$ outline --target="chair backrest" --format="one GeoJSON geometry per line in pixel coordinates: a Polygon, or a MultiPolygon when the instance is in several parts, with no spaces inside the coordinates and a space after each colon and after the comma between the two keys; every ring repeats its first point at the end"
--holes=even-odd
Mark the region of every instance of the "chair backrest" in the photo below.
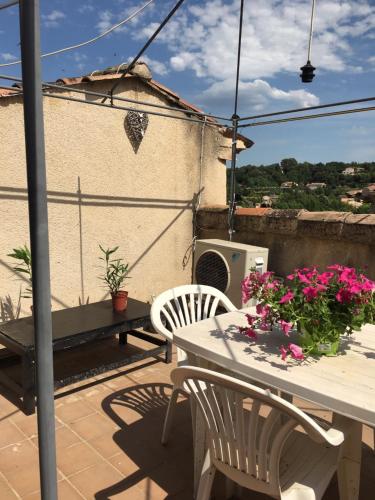
{"type": "Polygon", "coordinates": [[[284,443],[295,428],[300,425],[309,437],[316,442],[338,446],[344,439],[343,433],[334,429],[326,431],[311,418],[292,404],[266,390],[225,375],[199,368],[186,366],[172,370],[171,377],[174,384],[186,386],[196,402],[205,422],[211,459],[218,469],[242,485],[278,498],[280,494],[279,469],[280,456],[284,443]]]}
{"type": "Polygon", "coordinates": [[[151,308],[151,319],[153,326],[157,332],[165,336],[170,340],[173,340],[173,332],[178,328],[186,326],[207,318],[214,316],[220,304],[227,312],[237,310],[230,300],[220,291],[212,287],[204,285],[193,284],[191,285],[184,285],[170,289],[160,294],[154,301],[151,308]]]}

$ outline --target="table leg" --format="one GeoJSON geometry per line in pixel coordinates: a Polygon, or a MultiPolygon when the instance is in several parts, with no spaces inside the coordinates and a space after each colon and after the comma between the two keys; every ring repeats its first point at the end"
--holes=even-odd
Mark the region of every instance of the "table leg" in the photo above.
{"type": "Polygon", "coordinates": [[[172,342],[168,341],[167,342],[165,356],[165,363],[169,364],[170,363],[172,362],[172,342]]]}
{"type": "Polygon", "coordinates": [[[126,345],[128,343],[127,338],[127,333],[125,332],[121,332],[119,335],[119,344],[122,345],[126,345]]]}
{"type": "Polygon", "coordinates": [[[30,415],[35,413],[35,397],[36,393],[35,384],[35,362],[34,357],[29,354],[25,354],[22,358],[22,378],[23,400],[23,407],[26,414],[30,415]]]}
{"type": "Polygon", "coordinates": [[[343,423],[347,431],[348,427],[350,431],[346,433],[346,439],[344,443],[340,460],[338,465],[338,469],[337,473],[338,479],[339,494],[340,500],[357,500],[359,496],[361,462],[362,440],[362,424],[359,422],[351,420],[339,415],[334,415],[333,420],[333,427],[340,429],[343,423]]]}

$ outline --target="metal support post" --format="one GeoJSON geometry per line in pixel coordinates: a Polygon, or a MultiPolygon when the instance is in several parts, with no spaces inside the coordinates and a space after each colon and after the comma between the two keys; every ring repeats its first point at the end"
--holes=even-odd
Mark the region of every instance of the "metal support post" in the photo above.
{"type": "Polygon", "coordinates": [[[22,68],[24,99],[24,117],[27,169],[30,236],[32,258],[33,298],[36,362],[38,432],[41,493],[42,500],[57,500],[57,492],[54,399],[51,300],[50,283],[48,227],[44,135],[40,54],[39,0],[20,0],[20,21],[22,68]]]}
{"type": "Polygon", "coordinates": [[[235,114],[232,117],[232,153],[231,162],[230,185],[230,202],[229,206],[228,219],[228,225],[229,241],[232,241],[232,237],[234,232],[234,217],[236,209],[236,204],[235,181],[235,175],[237,155],[237,138],[238,124],[239,116],[235,114]]]}

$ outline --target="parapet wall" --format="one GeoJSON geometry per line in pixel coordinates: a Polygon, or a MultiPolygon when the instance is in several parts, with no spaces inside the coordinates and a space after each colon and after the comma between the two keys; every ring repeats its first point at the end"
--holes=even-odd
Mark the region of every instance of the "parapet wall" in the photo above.
{"type": "MultiPolygon", "coordinates": [[[[265,247],[269,248],[269,269],[279,275],[284,276],[297,267],[312,265],[322,267],[335,263],[339,263],[355,267],[368,268],[366,273],[375,280],[375,214],[353,214],[349,212],[311,212],[304,210],[276,210],[265,208],[238,208],[235,216],[233,241],[265,247]]],[[[228,239],[228,207],[205,207],[200,209],[197,218],[198,238],[213,238],[228,239]]]]}

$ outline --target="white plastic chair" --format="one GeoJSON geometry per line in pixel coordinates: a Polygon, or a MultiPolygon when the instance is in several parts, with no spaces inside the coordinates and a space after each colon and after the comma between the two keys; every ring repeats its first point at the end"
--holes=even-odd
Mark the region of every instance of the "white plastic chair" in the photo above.
{"type": "MultiPolygon", "coordinates": [[[[165,336],[169,341],[173,342],[173,332],[177,329],[207,318],[215,316],[218,307],[221,306],[228,312],[238,310],[231,301],[220,291],[212,287],[204,285],[191,284],[177,287],[168,290],[160,294],[154,301],[151,308],[151,321],[154,328],[157,332],[165,336]]],[[[168,407],[164,424],[161,442],[166,445],[168,439],[174,411],[179,392],[187,392],[185,387],[174,385],[173,390],[168,407]]],[[[187,365],[187,354],[181,349],[177,347],[177,362],[179,366],[187,365]]]]}
{"type": "Polygon", "coordinates": [[[295,406],[268,391],[225,375],[195,367],[181,367],[173,370],[171,376],[173,383],[179,387],[186,384],[202,415],[206,431],[208,448],[201,473],[196,500],[209,500],[216,469],[240,486],[266,494],[273,498],[285,500],[317,500],[321,499],[337,468],[341,450],[341,445],[344,441],[344,431],[332,428],[326,430],[314,420],[295,406]]]}

